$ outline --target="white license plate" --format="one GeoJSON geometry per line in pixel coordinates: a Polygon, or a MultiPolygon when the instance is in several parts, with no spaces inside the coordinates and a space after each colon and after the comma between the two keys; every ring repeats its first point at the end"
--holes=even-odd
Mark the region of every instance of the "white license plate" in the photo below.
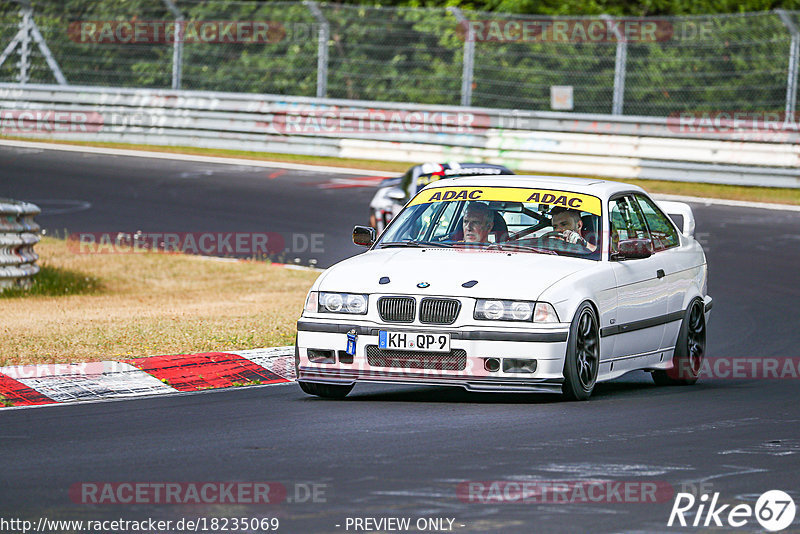
{"type": "Polygon", "coordinates": [[[450,352],[450,333],[427,333],[402,331],[404,332],[379,331],[379,345],[380,349],[411,351],[434,352],[450,352]]]}

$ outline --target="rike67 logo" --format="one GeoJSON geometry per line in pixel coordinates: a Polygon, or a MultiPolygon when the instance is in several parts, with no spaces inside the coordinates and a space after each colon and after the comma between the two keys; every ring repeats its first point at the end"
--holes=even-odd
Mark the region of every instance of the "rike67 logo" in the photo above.
{"type": "Polygon", "coordinates": [[[697,527],[744,527],[754,519],[767,531],[776,532],[786,529],[794,520],[796,512],[796,507],[792,497],[782,490],[771,490],[764,493],[759,497],[754,506],[747,504],[738,504],[734,506],[719,503],[720,493],[716,492],[711,496],[705,493],[697,499],[694,494],[681,492],[677,494],[666,526],[697,527]]]}

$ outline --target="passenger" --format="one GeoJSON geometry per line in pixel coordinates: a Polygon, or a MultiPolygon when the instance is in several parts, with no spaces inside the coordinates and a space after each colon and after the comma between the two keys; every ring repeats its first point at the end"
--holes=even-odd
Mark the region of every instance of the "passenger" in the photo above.
{"type": "Polygon", "coordinates": [[[492,209],[485,204],[480,202],[472,202],[467,205],[462,223],[463,227],[464,239],[465,243],[488,243],[488,237],[493,225],[494,215],[492,209]]]}
{"type": "Polygon", "coordinates": [[[565,242],[582,246],[593,253],[598,247],[588,242],[582,237],[581,232],[583,225],[580,213],[577,210],[565,208],[557,207],[551,210],[552,224],[554,231],[546,235],[563,239],[565,242]]]}

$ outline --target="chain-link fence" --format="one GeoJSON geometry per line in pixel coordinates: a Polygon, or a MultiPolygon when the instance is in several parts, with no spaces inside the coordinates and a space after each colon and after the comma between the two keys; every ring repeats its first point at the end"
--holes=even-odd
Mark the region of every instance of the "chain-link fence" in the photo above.
{"type": "Polygon", "coordinates": [[[465,105],[532,110],[564,109],[578,112],[662,116],[689,110],[783,111],[794,113],[797,90],[800,12],[771,12],[709,16],[613,19],[578,17],[543,17],[428,8],[387,8],[307,2],[243,2],[202,0],[33,0],[0,3],[0,82],[37,83],[245,92],[447,105],[465,105]]]}

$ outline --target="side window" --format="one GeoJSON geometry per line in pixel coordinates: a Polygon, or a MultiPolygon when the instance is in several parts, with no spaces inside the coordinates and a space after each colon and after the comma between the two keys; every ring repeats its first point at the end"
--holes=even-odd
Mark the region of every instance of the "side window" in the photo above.
{"type": "Polygon", "coordinates": [[[665,214],[648,198],[641,195],[635,195],[644,215],[652,237],[655,251],[664,250],[676,246],[680,244],[678,233],[665,214]]]}
{"type": "Polygon", "coordinates": [[[631,196],[624,196],[610,202],[611,248],[612,253],[617,251],[616,246],[619,241],[630,239],[651,239],[643,217],[637,205],[631,196]]]}

